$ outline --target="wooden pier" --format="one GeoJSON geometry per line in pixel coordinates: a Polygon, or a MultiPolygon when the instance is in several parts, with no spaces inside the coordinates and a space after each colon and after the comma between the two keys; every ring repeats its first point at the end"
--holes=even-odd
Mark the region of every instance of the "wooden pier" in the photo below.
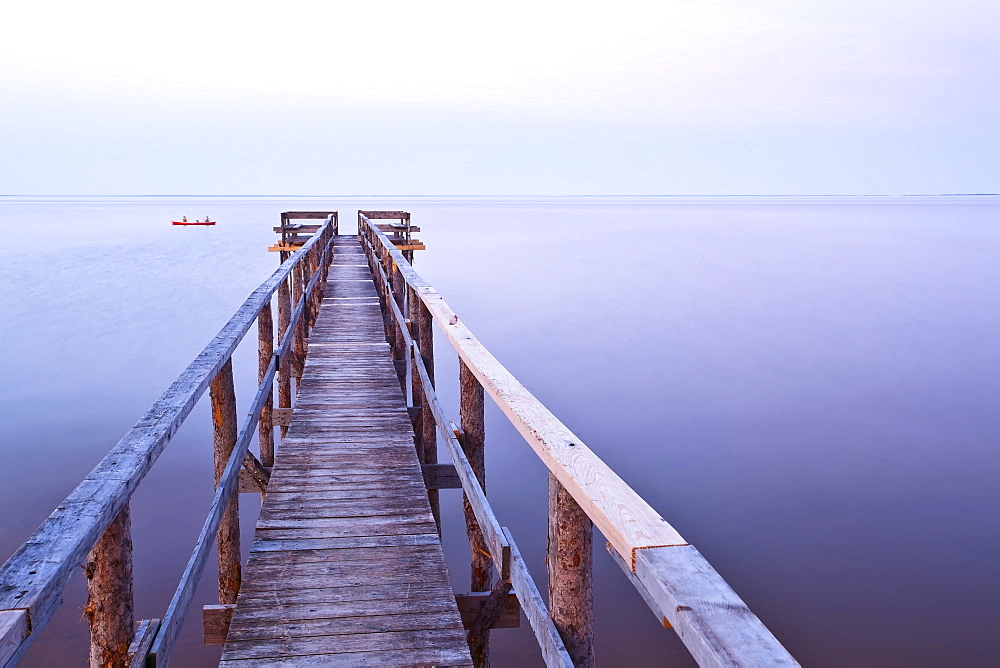
{"type": "Polygon", "coordinates": [[[275,461],[222,658],[222,665],[263,665],[274,662],[337,663],[344,665],[471,665],[470,654],[414,444],[414,433],[386,338],[382,314],[372,275],[357,236],[337,237],[332,264],[316,325],[310,333],[307,357],[293,415],[275,461]]]}
{"type": "Polygon", "coordinates": [[[672,627],[701,666],[798,665],[711,565],[495,359],[410,263],[423,244],[411,237],[410,213],[401,211],[358,211],[358,235],[340,235],[338,212],[285,212],[281,216],[280,268],[260,286],[177,380],[0,570],[0,665],[15,665],[52,617],[71,574],[82,564],[87,575],[91,666],[167,666],[214,545],[218,558],[219,597],[201,611],[206,643],[222,644],[222,665],[489,665],[491,630],[529,622],[546,666],[594,666],[592,539],[596,527],[623,573],[622,586],[634,586],[664,627],[672,627]],[[208,514],[172,600],[161,617],[134,620],[129,498],[206,390],[212,406],[216,489],[208,514]],[[485,401],[493,400],[549,470],[547,601],[540,592],[509,531],[498,522],[485,493],[485,401]],[[470,586],[453,582],[443,559],[438,489],[461,488],[471,563],[470,586]],[[259,385],[241,421],[237,417],[232,354],[256,322],[259,385]],[[457,423],[446,414],[436,394],[433,336],[438,331],[458,356],[460,409],[457,423]],[[248,563],[241,559],[238,505],[240,493],[264,494],[248,563]]]}

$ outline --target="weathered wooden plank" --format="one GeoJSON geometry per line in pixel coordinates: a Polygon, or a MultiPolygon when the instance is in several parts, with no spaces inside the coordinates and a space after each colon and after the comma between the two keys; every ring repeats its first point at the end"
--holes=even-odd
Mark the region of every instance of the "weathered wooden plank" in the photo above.
{"type": "Polygon", "coordinates": [[[0,665],[6,665],[14,656],[21,644],[29,636],[28,615],[26,610],[0,610],[0,665]]]}
{"type": "Polygon", "coordinates": [[[381,497],[374,499],[342,500],[334,502],[330,500],[326,503],[319,503],[311,500],[307,503],[278,503],[268,504],[266,511],[261,513],[261,518],[268,519],[279,517],[298,519],[325,518],[353,518],[379,516],[398,517],[404,515],[418,516],[433,519],[425,509],[413,503],[411,499],[395,497],[381,497]]]}
{"type": "Polygon", "coordinates": [[[411,663],[421,664],[418,652],[425,649],[452,650],[455,663],[449,665],[463,665],[461,650],[455,646],[465,644],[464,633],[459,629],[432,629],[415,631],[396,631],[377,633],[359,633],[350,635],[324,636],[312,636],[307,646],[297,638],[278,638],[227,643],[224,658],[228,660],[250,658],[285,657],[306,654],[365,652],[378,653],[395,650],[408,650],[411,654],[411,663]]]}
{"type": "Polygon", "coordinates": [[[291,423],[293,412],[293,408],[274,408],[272,414],[273,424],[284,427],[288,427],[291,423]]]}
{"type": "Polygon", "coordinates": [[[300,605],[304,606],[328,604],[333,605],[370,605],[373,611],[381,606],[406,606],[426,605],[433,600],[443,601],[449,605],[453,605],[453,594],[449,583],[425,581],[401,584],[388,582],[370,583],[363,587],[346,585],[334,587],[309,586],[302,588],[286,587],[253,591],[248,589],[242,592],[239,604],[241,616],[255,614],[257,610],[270,610],[300,605]]]}
{"type": "Polygon", "coordinates": [[[204,645],[220,645],[225,643],[235,608],[235,604],[213,604],[203,606],[202,612],[203,632],[204,645]]]}
{"type": "Polygon", "coordinates": [[[255,552],[277,551],[282,552],[301,550],[333,550],[342,549],[351,550],[361,548],[383,548],[388,546],[407,545],[437,545],[440,541],[436,534],[390,534],[392,535],[334,537],[292,540],[285,540],[273,539],[256,541],[251,549],[251,554],[255,552]]]}
{"type": "Polygon", "coordinates": [[[461,480],[454,466],[449,464],[424,464],[422,468],[425,486],[430,490],[447,489],[461,489],[462,485],[461,480]]]}
{"type": "Polygon", "coordinates": [[[360,210],[359,215],[373,220],[378,219],[382,220],[389,219],[409,220],[411,216],[409,212],[398,210],[360,210]]]}
{"type": "Polygon", "coordinates": [[[651,611],[657,618],[660,624],[665,628],[671,628],[671,624],[667,618],[660,610],[660,605],[649,593],[646,589],[644,584],[640,581],[632,570],[631,565],[622,558],[610,543],[606,543],[606,548],[612,558],[635,588],[651,611]]]}
{"type": "Polygon", "coordinates": [[[635,574],[657,606],[659,614],[668,620],[700,666],[795,666],[799,665],[715,570],[693,546],[638,549],[635,559],[635,574]]]}
{"type": "Polygon", "coordinates": [[[131,668],[145,668],[150,650],[160,623],[160,619],[147,619],[139,622],[128,650],[128,660],[127,665],[131,668]]]}
{"type": "MultiPolygon", "coordinates": [[[[473,592],[465,594],[456,594],[456,600],[461,615],[463,627],[467,630],[472,629],[481,613],[492,592],[473,592]]],[[[516,593],[510,592],[505,597],[498,616],[493,622],[490,628],[518,628],[520,624],[520,607],[516,593]]]]}
{"type": "Polygon", "coordinates": [[[281,656],[220,662],[221,667],[236,666],[250,668],[257,666],[268,666],[279,668],[322,665],[327,664],[362,667],[371,666],[468,666],[472,664],[462,651],[452,648],[422,647],[420,649],[421,663],[414,663],[413,652],[410,648],[396,649],[383,649],[372,652],[343,652],[335,654],[322,654],[291,656],[281,656]]]}
{"type": "Polygon", "coordinates": [[[447,572],[445,565],[432,557],[438,554],[438,545],[433,543],[424,545],[403,543],[383,546],[376,550],[368,550],[356,549],[346,552],[341,548],[321,548],[293,550],[284,552],[266,551],[252,551],[249,562],[255,568],[304,566],[318,573],[335,572],[362,564],[384,564],[413,562],[413,569],[407,569],[410,574],[424,576],[431,574],[444,576],[447,572]]]}
{"type": "MultiPolygon", "coordinates": [[[[374,629],[385,632],[434,631],[446,629],[458,630],[462,628],[460,620],[456,620],[453,609],[454,604],[437,611],[432,607],[425,607],[409,612],[398,612],[394,614],[372,614],[372,609],[378,609],[368,601],[366,614],[313,619],[286,615],[287,609],[275,610],[270,615],[249,619],[245,616],[229,627],[228,642],[233,644],[248,641],[265,641],[273,639],[285,639],[300,638],[304,646],[314,645],[316,636],[328,638],[372,633],[374,629]],[[280,620],[280,625],[272,622],[280,620]]],[[[342,638],[344,645],[350,646],[352,638],[342,638]]]]}
{"type": "Polygon", "coordinates": [[[284,518],[263,519],[258,522],[259,529],[303,529],[307,528],[324,530],[331,536],[348,536],[379,535],[387,532],[400,533],[423,533],[434,529],[433,522],[423,517],[395,516],[360,516],[343,518],[310,518],[306,519],[284,518]]]}
{"type": "Polygon", "coordinates": [[[307,220],[326,219],[337,216],[338,211],[288,211],[281,213],[281,219],[283,222],[287,220],[298,220],[303,219],[307,220]]]}
{"type": "MultiPolygon", "coordinates": [[[[264,604],[252,605],[241,603],[241,616],[235,628],[243,632],[252,632],[258,637],[273,637],[274,629],[257,632],[251,631],[256,627],[264,625],[270,620],[279,619],[292,621],[315,620],[331,620],[354,617],[369,619],[361,621],[369,625],[362,632],[377,628],[373,617],[392,615],[414,615],[424,613],[436,615],[438,619],[428,628],[457,628],[459,624],[454,614],[455,602],[440,596],[442,590],[438,588],[429,588],[422,590],[426,597],[415,597],[397,588],[387,596],[378,599],[367,597],[347,600],[302,602],[295,598],[279,604],[269,601],[264,604]]],[[[401,626],[397,626],[396,630],[406,630],[401,626]]]]}

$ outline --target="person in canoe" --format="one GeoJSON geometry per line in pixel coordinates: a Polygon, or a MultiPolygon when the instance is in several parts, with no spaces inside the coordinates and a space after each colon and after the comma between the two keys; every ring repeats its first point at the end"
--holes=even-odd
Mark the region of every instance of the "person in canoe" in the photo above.
{"type": "Polygon", "coordinates": [[[182,218],[182,222],[188,222],[186,216],[183,216],[182,218]]]}

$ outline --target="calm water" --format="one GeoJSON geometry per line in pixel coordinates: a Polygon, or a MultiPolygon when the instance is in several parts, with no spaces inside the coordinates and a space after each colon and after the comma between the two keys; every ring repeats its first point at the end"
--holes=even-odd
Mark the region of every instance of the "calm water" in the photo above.
{"type": "MultiPolygon", "coordinates": [[[[1000,198],[950,198],[474,199],[157,198],[0,200],[4,244],[0,389],[5,473],[0,484],[0,560],[11,554],[178,374],[278,261],[265,250],[281,210],[338,208],[350,229],[356,208],[410,209],[429,249],[415,263],[498,358],[702,552],[802,663],[819,666],[1000,665],[1000,455],[996,446],[1000,425],[1000,198]],[[170,218],[209,215],[221,222],[214,228],[172,228],[170,218]]],[[[210,418],[200,405],[140,488],[133,505],[138,617],[162,616],[210,502],[212,478],[210,418]]],[[[510,526],[538,581],[544,580],[545,470],[495,409],[488,415],[488,487],[501,523],[510,526]]],[[[684,650],[669,631],[662,630],[596,541],[598,658],[602,665],[686,665],[684,650]]],[[[80,619],[85,587],[80,576],[66,589],[65,604],[23,665],[84,662],[87,631],[80,619]]],[[[444,496],[446,548],[457,591],[468,589],[459,495],[449,490],[444,496]]],[[[496,665],[540,665],[533,639],[526,627],[493,633],[496,665]]],[[[200,646],[200,614],[194,608],[177,657],[179,665],[209,665],[220,650],[200,646]]],[[[236,380],[245,403],[255,382],[255,350],[239,350],[236,380]]],[[[439,377],[448,406],[455,405],[453,355],[438,347],[439,377]]],[[[245,546],[249,546],[254,497],[244,494],[245,546]]],[[[207,572],[196,605],[212,602],[214,573],[207,572]]]]}

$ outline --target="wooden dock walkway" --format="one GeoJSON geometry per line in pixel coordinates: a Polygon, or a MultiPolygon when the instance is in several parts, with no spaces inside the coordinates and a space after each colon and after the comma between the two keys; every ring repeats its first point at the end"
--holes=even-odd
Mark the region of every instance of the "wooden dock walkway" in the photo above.
{"type": "Polygon", "coordinates": [[[596,528],[613,560],[662,626],[673,629],[700,666],[797,666],[795,660],[705,558],[500,363],[410,262],[419,248],[408,211],[358,211],[358,235],[340,235],[338,211],[289,211],[281,214],[280,266],[246,300],[175,381],[0,569],[0,667],[16,666],[60,606],[67,582],[85,566],[91,666],[168,667],[213,551],[218,559],[218,604],[202,605],[205,643],[223,645],[223,666],[297,665],[490,666],[490,633],[528,621],[546,667],[594,668],[593,541],[596,528]],[[130,498],[201,398],[211,401],[215,494],[174,594],[161,617],[136,614],[133,579],[130,498]],[[539,591],[510,531],[499,522],[486,495],[486,398],[492,400],[548,470],[547,600],[539,591]],[[470,588],[455,595],[441,547],[438,489],[460,489],[470,554],[470,588]],[[256,323],[259,387],[238,418],[232,355],[256,323]],[[439,334],[458,359],[458,420],[453,422],[438,399],[434,341],[439,334]],[[240,550],[239,500],[241,493],[265,494],[247,566],[240,550]]]}
{"type": "Polygon", "coordinates": [[[336,237],[332,262],[320,312],[309,338],[307,357],[292,419],[273,468],[220,665],[327,664],[356,665],[471,665],[470,655],[414,445],[413,431],[386,337],[377,291],[357,236],[336,237]]]}

